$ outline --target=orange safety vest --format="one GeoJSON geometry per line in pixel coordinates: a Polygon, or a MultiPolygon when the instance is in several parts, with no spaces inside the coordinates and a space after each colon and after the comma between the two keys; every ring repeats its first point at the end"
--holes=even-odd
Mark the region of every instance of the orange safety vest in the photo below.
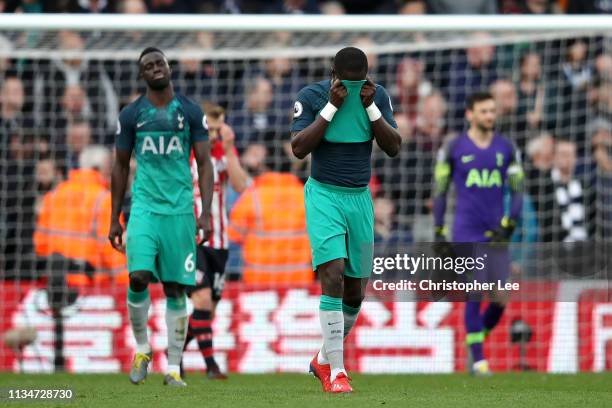
{"type": "Polygon", "coordinates": [[[306,228],[303,183],[293,174],[269,172],[255,178],[253,183],[240,197],[231,212],[228,233],[230,239],[242,244],[244,265],[243,278],[245,282],[272,284],[301,284],[313,282],[314,278],[311,262],[311,253],[306,228]]]}
{"type": "Polygon", "coordinates": [[[61,183],[53,190],[44,196],[34,235],[34,243],[36,255],[45,257],[55,253],[76,261],[86,261],[96,269],[93,281],[83,275],[75,274],[67,274],[68,284],[80,285],[93,284],[117,278],[126,273],[125,268],[126,263],[125,256],[113,249],[107,238],[110,225],[111,207],[111,194],[98,171],[89,169],[70,170],[69,179],[61,183]]]}

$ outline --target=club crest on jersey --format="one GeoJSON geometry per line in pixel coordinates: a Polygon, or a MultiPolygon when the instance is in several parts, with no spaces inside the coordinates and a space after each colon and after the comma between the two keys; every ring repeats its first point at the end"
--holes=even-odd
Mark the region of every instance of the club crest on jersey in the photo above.
{"type": "Polygon", "coordinates": [[[143,141],[141,152],[143,154],[148,152],[152,154],[159,155],[167,155],[176,152],[183,153],[183,148],[178,137],[179,136],[171,136],[166,144],[166,138],[163,136],[161,136],[156,139],[150,136],[146,136],[143,141]]]}
{"type": "Polygon", "coordinates": [[[183,129],[184,125],[183,123],[184,119],[184,115],[183,117],[180,113],[177,118],[178,122],[178,127],[179,129],[183,129]]]}

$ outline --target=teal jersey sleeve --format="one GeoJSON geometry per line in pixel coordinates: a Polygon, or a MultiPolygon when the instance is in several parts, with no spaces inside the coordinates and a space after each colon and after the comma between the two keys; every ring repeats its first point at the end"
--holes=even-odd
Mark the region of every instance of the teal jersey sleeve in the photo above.
{"type": "Polygon", "coordinates": [[[134,117],[132,106],[129,105],[121,111],[118,118],[116,134],[115,145],[118,150],[131,152],[134,146],[135,140],[135,115],[134,117]]]}
{"type": "Polygon", "coordinates": [[[374,101],[382,114],[384,119],[394,128],[398,128],[396,122],[394,118],[393,108],[391,99],[385,88],[383,86],[377,85],[376,90],[374,101]]]}
{"type": "Polygon", "coordinates": [[[191,136],[191,142],[193,143],[201,141],[208,141],[208,126],[206,121],[206,117],[200,106],[184,97],[183,108],[185,110],[190,128],[191,136]]]}
{"type": "Polygon", "coordinates": [[[291,132],[298,132],[309,126],[309,125],[315,121],[317,113],[313,105],[312,100],[313,96],[311,95],[312,91],[307,87],[298,92],[294,106],[293,118],[291,126],[291,132]]]}

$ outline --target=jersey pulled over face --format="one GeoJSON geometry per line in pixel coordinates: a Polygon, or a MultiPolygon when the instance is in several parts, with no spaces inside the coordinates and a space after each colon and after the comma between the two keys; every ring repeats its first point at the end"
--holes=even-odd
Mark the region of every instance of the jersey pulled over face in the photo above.
{"type": "MultiPolygon", "coordinates": [[[[355,112],[355,132],[368,132],[367,137],[362,134],[348,134],[346,123],[342,123],[338,128],[334,128],[333,136],[328,132],[312,153],[311,177],[322,183],[348,187],[362,187],[369,183],[371,172],[372,134],[367,121],[368,128],[364,130],[359,122],[359,118],[366,116],[365,111],[359,100],[351,108],[360,110],[355,112]]],[[[294,113],[291,132],[299,132],[315,121],[318,114],[329,101],[330,80],[325,80],[305,87],[298,93],[294,108],[294,113]]],[[[393,112],[389,96],[383,86],[377,85],[374,101],[385,119],[392,127],[397,127],[393,116],[393,112]]],[[[349,119],[337,113],[332,121],[349,119]]],[[[334,127],[330,125],[330,129],[334,127]]]]}
{"type": "Polygon", "coordinates": [[[177,94],[167,106],[160,108],[154,107],[144,95],[140,97],[121,111],[119,119],[116,141],[117,150],[134,152],[137,164],[136,174],[132,187],[132,211],[147,211],[159,214],[193,214],[193,200],[192,180],[189,162],[191,147],[194,142],[208,140],[205,117],[200,107],[189,99],[177,94]]]}
{"type": "Polygon", "coordinates": [[[455,215],[453,225],[453,241],[458,242],[486,242],[485,232],[497,228],[504,214],[504,192],[513,166],[520,166],[520,158],[518,152],[510,140],[500,135],[496,134],[487,148],[480,148],[464,133],[451,141],[440,150],[436,166],[436,180],[438,188],[447,189],[451,180],[456,192],[455,215]]]}

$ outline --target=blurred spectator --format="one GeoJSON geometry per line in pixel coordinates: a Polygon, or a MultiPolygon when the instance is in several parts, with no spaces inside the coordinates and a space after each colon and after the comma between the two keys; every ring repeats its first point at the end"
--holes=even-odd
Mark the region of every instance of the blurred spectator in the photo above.
{"type": "MultiPolygon", "coordinates": [[[[39,83],[35,97],[38,122],[41,127],[54,130],[53,124],[62,113],[62,101],[67,87],[78,85],[85,91],[90,108],[92,120],[97,142],[111,144],[110,136],[117,123],[117,98],[110,79],[104,68],[102,61],[90,61],[79,58],[78,51],[84,49],[86,43],[77,32],[63,31],[58,34],[59,46],[61,50],[75,53],[74,57],[60,59],[56,58],[46,62],[40,69],[38,78],[36,79],[39,83]]],[[[57,138],[60,134],[54,133],[52,137],[57,138]]]]}
{"type": "Polygon", "coordinates": [[[368,63],[368,74],[376,84],[381,85],[386,88],[390,85],[386,82],[389,78],[388,73],[397,63],[392,55],[386,55],[380,56],[376,53],[377,45],[375,41],[369,36],[361,36],[354,41],[351,45],[360,49],[366,54],[368,63]]]}
{"type": "Polygon", "coordinates": [[[15,77],[8,77],[2,84],[0,91],[0,130],[2,133],[0,137],[6,140],[6,138],[9,134],[23,125],[23,117],[22,112],[25,100],[24,86],[21,80],[15,77]]]}
{"type": "Polygon", "coordinates": [[[0,273],[5,272],[4,278],[9,277],[32,278],[33,261],[32,236],[34,228],[34,213],[35,197],[33,136],[27,134],[23,134],[20,129],[14,129],[9,134],[7,143],[1,146],[0,155],[0,273]]]}
{"type": "Polygon", "coordinates": [[[315,0],[273,0],[268,3],[273,3],[266,7],[265,12],[272,14],[317,14],[320,12],[318,2],[315,0]]]}
{"type": "Polygon", "coordinates": [[[120,6],[120,12],[126,14],[146,14],[148,11],[147,6],[144,0],[124,0],[120,6]]]}
{"type": "Polygon", "coordinates": [[[555,190],[551,181],[551,171],[554,162],[555,146],[553,136],[547,133],[543,133],[527,142],[526,149],[527,159],[525,162],[526,179],[525,177],[526,188],[531,202],[538,217],[539,230],[538,235],[538,241],[545,242],[550,242],[553,240],[552,229],[554,218],[554,198],[555,190]]]}
{"type": "Polygon", "coordinates": [[[68,179],[62,182],[53,190],[45,195],[37,221],[34,242],[36,254],[42,258],[61,257],[65,265],[65,269],[51,271],[60,274],[77,273],[67,277],[67,282],[79,285],[85,285],[108,280],[124,271],[125,267],[125,256],[112,248],[108,243],[107,236],[109,227],[111,208],[111,196],[108,188],[111,163],[110,151],[103,146],[89,146],[82,151],[79,157],[79,169],[71,170],[68,179]]]}
{"type": "Polygon", "coordinates": [[[276,57],[265,61],[264,72],[265,78],[269,80],[272,86],[273,91],[273,103],[272,107],[279,116],[286,115],[288,118],[292,113],[294,98],[298,91],[304,86],[302,77],[300,77],[299,73],[295,68],[295,61],[285,57],[276,57]]]}
{"type": "Polygon", "coordinates": [[[419,104],[424,96],[431,94],[432,90],[432,85],[424,76],[424,65],[423,60],[406,57],[399,64],[397,70],[397,95],[401,111],[408,116],[411,121],[415,121],[419,104]]]}
{"type": "Polygon", "coordinates": [[[321,14],[328,15],[342,15],[346,14],[346,10],[342,3],[338,1],[325,1],[320,4],[319,9],[320,7],[321,14]]]}
{"type": "Polygon", "coordinates": [[[174,68],[172,73],[173,83],[176,91],[190,98],[197,100],[203,97],[213,97],[213,86],[215,73],[215,69],[213,65],[185,55],[174,68]]]}
{"type": "Polygon", "coordinates": [[[496,1],[486,0],[466,0],[462,1],[444,0],[426,0],[428,13],[433,14],[497,14],[497,6],[496,1]]]}
{"type": "MultiPolygon", "coordinates": [[[[509,79],[501,78],[495,81],[490,87],[489,91],[493,97],[496,104],[497,116],[497,121],[496,126],[498,131],[512,140],[516,142],[520,139],[524,138],[524,125],[519,124],[517,115],[518,101],[517,93],[514,84],[509,79]],[[522,133],[519,129],[523,129],[522,133]]],[[[519,144],[523,143],[522,139],[519,144]]]]}
{"type": "Polygon", "coordinates": [[[91,126],[85,121],[82,120],[69,123],[66,129],[66,150],[65,154],[66,160],[65,164],[67,169],[70,170],[79,168],[79,158],[84,149],[92,143],[91,126]]]}
{"type": "Polygon", "coordinates": [[[597,87],[592,90],[592,109],[588,117],[595,117],[596,119],[603,119],[612,120],[612,82],[605,81],[601,81],[597,87]]]}
{"type": "Polygon", "coordinates": [[[566,12],[569,14],[608,14],[612,13],[612,2],[607,0],[568,0],[566,12]]]}
{"type": "Polygon", "coordinates": [[[397,2],[399,3],[399,7],[398,14],[411,15],[420,15],[427,14],[427,5],[425,0],[401,0],[397,2]]]}
{"type": "Polygon", "coordinates": [[[35,213],[38,215],[40,211],[44,194],[50,191],[56,187],[58,183],[62,181],[62,173],[60,169],[52,158],[43,158],[36,161],[35,168],[35,173],[34,175],[36,186],[35,190],[36,194],[35,213]]]}
{"type": "Polygon", "coordinates": [[[397,11],[397,6],[394,0],[381,0],[377,1],[365,0],[340,0],[349,14],[395,14],[397,11]]]}
{"type": "MultiPolygon", "coordinates": [[[[285,284],[299,285],[312,282],[314,278],[310,255],[310,248],[306,230],[303,184],[296,176],[264,167],[259,159],[254,163],[248,163],[245,159],[244,164],[251,172],[263,172],[254,178],[252,185],[245,190],[232,209],[230,217],[229,237],[233,241],[242,245],[244,263],[243,278],[246,283],[285,284]]],[[[265,151],[265,146],[260,146],[259,153],[265,151]]]]}
{"type": "MultiPolygon", "coordinates": [[[[554,138],[549,133],[544,133],[530,140],[527,144],[526,149],[526,153],[529,160],[528,162],[530,166],[540,172],[547,172],[552,168],[554,157],[554,138]]],[[[538,177],[536,174],[528,175],[528,179],[534,179],[538,177]]]]}
{"type": "Polygon", "coordinates": [[[277,133],[280,132],[278,118],[273,110],[271,109],[273,100],[273,91],[271,82],[267,79],[262,77],[256,77],[247,83],[245,91],[245,100],[241,109],[231,113],[228,117],[231,127],[236,131],[236,144],[239,149],[243,148],[250,142],[256,141],[261,142],[269,142],[277,139],[277,133]]]}
{"type": "Polygon", "coordinates": [[[612,81],[612,55],[606,53],[602,53],[596,57],[594,67],[596,72],[594,73],[596,81],[600,82],[603,81],[612,81]]]}
{"type": "Polygon", "coordinates": [[[75,13],[116,13],[117,9],[116,0],[69,0],[69,11],[75,13]]]}
{"type": "Polygon", "coordinates": [[[384,252],[379,255],[386,255],[396,253],[404,247],[412,242],[412,238],[410,232],[400,226],[395,218],[395,207],[394,203],[391,199],[384,197],[379,197],[374,200],[374,215],[375,219],[374,230],[374,236],[375,250],[384,252]]]}
{"type": "Polygon", "coordinates": [[[559,68],[558,72],[554,73],[554,80],[550,82],[549,97],[547,97],[547,117],[554,122],[549,125],[554,128],[556,134],[569,139],[577,143],[580,157],[584,154],[584,145],[585,135],[584,130],[587,117],[587,92],[593,78],[592,69],[587,59],[588,53],[588,46],[584,40],[568,40],[565,58],[559,68]]]}
{"type": "Polygon", "coordinates": [[[188,0],[147,0],[147,7],[150,13],[163,14],[187,14],[195,12],[194,6],[195,2],[192,2],[188,0]]]}
{"type": "Polygon", "coordinates": [[[525,143],[533,132],[538,130],[544,121],[544,106],[545,90],[542,78],[541,58],[536,52],[527,52],[520,57],[520,72],[519,80],[516,86],[518,100],[517,115],[517,125],[516,127],[517,135],[516,141],[520,149],[525,149],[525,143]]]}
{"type": "Polygon", "coordinates": [[[597,237],[608,240],[612,239],[612,123],[606,120],[600,120],[589,127],[589,133],[591,141],[594,163],[593,163],[596,182],[594,184],[597,197],[596,206],[597,215],[596,228],[597,237]]]}
{"type": "Polygon", "coordinates": [[[501,0],[500,3],[501,12],[505,14],[551,14],[561,12],[558,6],[556,0],[501,0]]]}
{"type": "Polygon", "coordinates": [[[470,39],[475,45],[467,49],[464,55],[458,55],[453,61],[449,69],[449,78],[447,92],[451,110],[450,120],[449,124],[451,128],[457,131],[463,130],[465,126],[465,101],[467,96],[473,92],[487,88],[497,79],[496,65],[494,61],[495,53],[495,47],[490,44],[491,37],[488,33],[482,32],[478,32],[471,35],[470,39]]]}

